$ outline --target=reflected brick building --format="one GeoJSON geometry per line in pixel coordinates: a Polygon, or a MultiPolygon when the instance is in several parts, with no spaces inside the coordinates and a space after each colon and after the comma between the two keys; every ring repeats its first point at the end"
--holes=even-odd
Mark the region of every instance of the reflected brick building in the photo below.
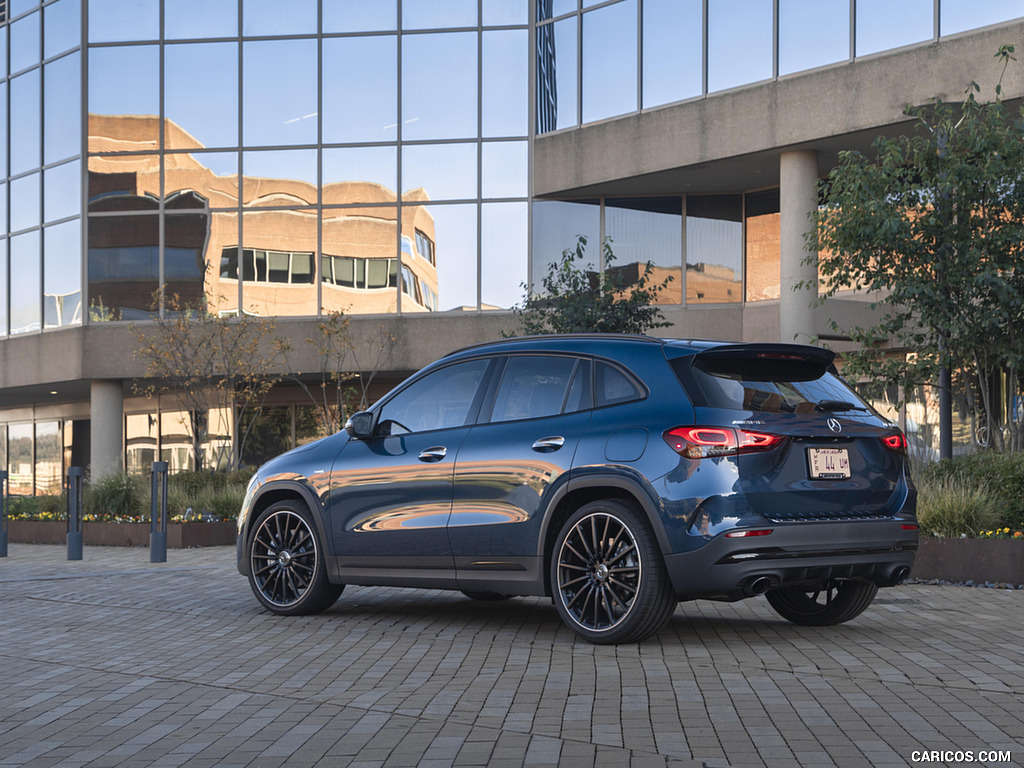
{"type": "MultiPolygon", "coordinates": [[[[433,216],[420,203],[430,202],[426,191],[418,188],[403,195],[402,227],[398,228],[395,192],[373,182],[349,181],[323,185],[320,199],[316,184],[290,179],[220,176],[204,165],[202,152],[166,154],[162,175],[158,155],[115,154],[93,157],[88,170],[88,208],[90,219],[88,254],[89,318],[94,322],[143,319],[159,309],[160,261],[161,194],[163,198],[163,286],[186,307],[207,306],[221,314],[245,313],[264,316],[311,316],[318,312],[387,313],[396,311],[395,289],[401,281],[405,311],[436,311],[439,302],[433,216]],[[240,189],[244,203],[241,226],[237,209],[240,189]],[[401,261],[393,257],[400,242],[401,261]]],[[[157,118],[90,115],[89,123],[90,144],[108,153],[152,142],[157,118]]],[[[164,146],[173,150],[203,150],[196,140],[171,121],[163,121],[164,146]]]]}

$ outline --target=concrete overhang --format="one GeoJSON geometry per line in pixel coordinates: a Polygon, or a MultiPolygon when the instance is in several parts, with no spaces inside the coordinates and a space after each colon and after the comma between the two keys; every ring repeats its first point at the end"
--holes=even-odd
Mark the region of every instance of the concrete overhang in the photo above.
{"type": "MultiPolygon", "coordinates": [[[[904,132],[912,125],[903,112],[907,103],[926,104],[935,96],[947,101],[960,101],[972,80],[981,86],[980,98],[991,99],[1003,68],[993,57],[1001,45],[1024,43],[1024,21],[1019,20],[947,38],[738,89],[536,138],[534,147],[533,188],[535,196],[572,197],[732,192],[779,185],[779,154],[788,150],[811,149],[819,151],[819,172],[824,176],[835,163],[839,150],[868,150],[876,137],[904,132]]],[[[1002,81],[1003,95],[1015,109],[1024,91],[1024,63],[1011,63],[1002,81]]]]}
{"type": "MultiPolygon", "coordinates": [[[[0,339],[0,409],[88,400],[91,381],[142,381],[147,375],[145,362],[134,354],[139,345],[136,328],[144,328],[146,324],[104,323],[0,339]]],[[[383,377],[400,378],[458,348],[495,339],[517,327],[517,320],[510,311],[487,312],[453,312],[395,316],[350,316],[350,333],[356,348],[355,360],[366,369],[376,368],[383,377]]],[[[272,336],[285,340],[290,346],[285,369],[274,372],[319,371],[321,363],[306,339],[317,337],[317,318],[272,318],[272,336]]]]}

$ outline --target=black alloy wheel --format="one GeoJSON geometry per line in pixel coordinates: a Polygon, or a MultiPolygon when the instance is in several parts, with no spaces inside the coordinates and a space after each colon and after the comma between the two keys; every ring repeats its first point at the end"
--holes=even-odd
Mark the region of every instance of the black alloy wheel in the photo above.
{"type": "Polygon", "coordinates": [[[765,596],[770,605],[780,616],[793,623],[806,626],[826,626],[846,622],[861,614],[871,603],[879,589],[874,583],[862,581],[831,581],[810,589],[803,587],[785,587],[768,591],[765,596]]]}
{"type": "Polygon", "coordinates": [[[272,505],[260,515],[255,524],[249,547],[250,584],[256,597],[268,610],[281,615],[307,615],[321,612],[334,603],[343,591],[344,586],[330,583],[327,578],[322,548],[317,538],[309,511],[295,501],[284,501],[272,505]]]}
{"type": "Polygon", "coordinates": [[[556,607],[565,623],[584,639],[601,644],[636,642],[656,633],[671,616],[677,601],[668,578],[661,554],[646,522],[632,504],[617,500],[592,502],[582,507],[567,520],[557,538],[552,558],[551,575],[553,597],[556,607]]]}

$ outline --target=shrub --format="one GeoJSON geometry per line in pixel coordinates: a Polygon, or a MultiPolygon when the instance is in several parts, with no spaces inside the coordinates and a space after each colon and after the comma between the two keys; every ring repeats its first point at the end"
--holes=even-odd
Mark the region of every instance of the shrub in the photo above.
{"type": "Polygon", "coordinates": [[[148,485],[144,478],[123,473],[105,475],[89,483],[85,490],[83,501],[83,513],[96,521],[140,521],[149,517],[149,500],[148,485]]]}
{"type": "Polygon", "coordinates": [[[48,520],[64,520],[66,516],[66,501],[64,495],[56,496],[11,496],[7,501],[5,511],[9,519],[48,520]]]}
{"type": "Polygon", "coordinates": [[[925,476],[918,483],[917,515],[922,535],[950,537],[975,537],[984,529],[992,528],[1000,520],[994,500],[985,487],[974,486],[957,477],[934,478],[925,476]]]}
{"type": "Polygon", "coordinates": [[[1024,529],[1024,453],[1000,453],[988,451],[940,461],[920,473],[918,477],[921,482],[936,480],[957,479],[967,488],[982,489],[993,501],[998,517],[996,523],[1016,530],[1024,529]]]}
{"type": "MultiPolygon", "coordinates": [[[[232,520],[237,518],[252,470],[243,470],[229,473],[189,472],[168,476],[168,515],[170,519],[185,520],[219,519],[232,520]]],[[[151,483],[150,476],[121,473],[103,476],[86,487],[83,502],[83,519],[101,522],[145,522],[149,520],[151,504],[150,495],[151,483]]],[[[44,520],[66,520],[66,502],[63,496],[10,497],[6,511],[9,519],[44,520]]]]}
{"type": "Polygon", "coordinates": [[[168,511],[170,517],[186,520],[199,520],[206,516],[227,520],[236,519],[240,509],[248,482],[254,470],[240,470],[233,472],[224,473],[202,472],[186,472],[168,476],[168,511]]]}

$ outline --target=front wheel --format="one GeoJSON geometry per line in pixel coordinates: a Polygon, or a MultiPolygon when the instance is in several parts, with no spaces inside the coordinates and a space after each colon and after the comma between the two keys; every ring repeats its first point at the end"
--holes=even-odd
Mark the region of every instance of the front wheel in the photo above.
{"type": "Polygon", "coordinates": [[[846,622],[861,614],[871,603],[879,589],[874,583],[858,581],[838,581],[825,584],[813,589],[798,587],[788,587],[771,590],[765,594],[767,601],[779,615],[791,622],[806,626],[826,626],[846,622]]]}
{"type": "Polygon", "coordinates": [[[342,593],[344,586],[330,583],[327,577],[324,559],[325,553],[317,538],[311,514],[300,502],[282,501],[271,506],[258,517],[249,545],[250,585],[256,597],[265,608],[280,615],[307,615],[321,612],[332,605],[342,593]]]}
{"type": "Polygon", "coordinates": [[[556,539],[551,564],[551,578],[553,601],[563,621],[582,638],[597,644],[637,642],[655,633],[668,621],[677,603],[660,551],[647,522],[634,506],[619,500],[594,501],[583,506],[566,521],[556,539]]]}

